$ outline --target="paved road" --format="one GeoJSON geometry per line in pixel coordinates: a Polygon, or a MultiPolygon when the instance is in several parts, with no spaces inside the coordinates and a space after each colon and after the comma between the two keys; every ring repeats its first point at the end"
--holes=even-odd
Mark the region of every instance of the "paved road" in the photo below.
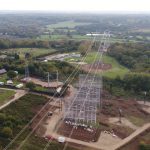
{"type": "MultiPolygon", "coordinates": [[[[0,105],[0,110],[1,110],[10,104],[18,99],[23,96],[28,92],[24,90],[13,90],[17,93],[13,96],[15,97],[11,99],[7,102],[1,106],[0,105]]],[[[0,89],[8,90],[12,90],[14,89],[1,88],[0,89]]]]}

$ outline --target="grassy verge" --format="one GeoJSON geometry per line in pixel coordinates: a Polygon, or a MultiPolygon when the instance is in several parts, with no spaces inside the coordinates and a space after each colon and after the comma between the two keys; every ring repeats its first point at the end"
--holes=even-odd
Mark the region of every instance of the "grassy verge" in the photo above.
{"type": "Polygon", "coordinates": [[[12,98],[13,98],[14,94],[15,96],[15,91],[11,90],[6,90],[0,89],[0,105],[1,105],[8,101],[12,98]]]}
{"type": "Polygon", "coordinates": [[[112,66],[112,68],[110,70],[103,72],[103,75],[111,78],[115,78],[117,76],[123,77],[125,74],[129,72],[129,70],[125,67],[121,65],[113,58],[109,56],[105,55],[103,57],[103,62],[106,63],[113,65],[112,66]]]}
{"type": "Polygon", "coordinates": [[[146,121],[143,119],[139,117],[132,116],[128,116],[128,118],[134,125],[139,126],[143,126],[144,124],[148,122],[148,120],[146,121]]]}

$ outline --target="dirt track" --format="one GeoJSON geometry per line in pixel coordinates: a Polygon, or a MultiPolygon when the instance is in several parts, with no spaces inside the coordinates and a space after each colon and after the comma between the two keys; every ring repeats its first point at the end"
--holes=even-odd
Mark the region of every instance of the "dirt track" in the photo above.
{"type": "Polygon", "coordinates": [[[125,126],[129,127],[134,130],[138,129],[140,127],[138,127],[128,120],[129,119],[123,118],[121,120],[121,124],[118,120],[120,119],[117,117],[111,117],[110,119],[109,117],[109,122],[113,124],[115,124],[121,126],[125,126]]]}
{"type": "MultiPolygon", "coordinates": [[[[114,137],[110,134],[109,134],[102,132],[100,137],[97,142],[87,142],[75,139],[71,139],[66,137],[66,141],[67,141],[70,143],[78,144],[81,145],[91,148],[102,150],[114,150],[125,143],[130,141],[143,132],[147,129],[147,126],[137,128],[137,127],[127,120],[123,118],[123,122],[125,126],[128,126],[136,131],[131,134],[131,135],[124,139],[123,140],[117,136],[115,137],[114,137]]],[[[111,123],[115,123],[116,119],[117,116],[118,118],[118,107],[122,107],[120,108],[122,109],[124,114],[136,116],[141,117],[145,119],[147,115],[142,111],[141,107],[136,101],[132,100],[122,100],[118,98],[112,99],[110,97],[108,101],[107,97],[108,99],[108,95],[105,97],[104,95],[103,100],[104,98],[103,105],[103,111],[102,111],[107,118],[110,117],[111,117],[111,123]],[[112,116],[113,117],[115,118],[112,119],[112,116]]],[[[57,138],[62,135],[55,132],[55,130],[52,130],[55,128],[55,124],[51,123],[54,122],[58,122],[55,120],[58,120],[55,115],[47,122],[47,129],[46,134],[50,135],[56,138],[57,138]]],[[[59,116],[58,114],[58,118],[62,115],[60,114],[59,116]]],[[[120,130],[119,127],[118,130],[120,130]]]]}
{"type": "Polygon", "coordinates": [[[145,103],[142,101],[138,101],[138,102],[142,107],[142,109],[146,112],[150,114],[150,102],[145,102],[145,103]]]}
{"type": "MultiPolygon", "coordinates": [[[[33,77],[30,78],[32,82],[38,85],[40,85],[44,87],[48,87],[48,83],[36,78],[31,78],[33,77]]],[[[59,83],[55,82],[50,82],[49,87],[54,87],[55,88],[62,85],[62,82],[57,82],[59,83]]]]}
{"type": "Polygon", "coordinates": [[[112,147],[112,150],[118,150],[119,149],[130,142],[131,141],[133,140],[141,134],[150,128],[150,123],[146,124],[137,130],[132,134],[128,137],[122,141],[120,142],[116,145],[112,147]]]}
{"type": "MultiPolygon", "coordinates": [[[[0,105],[0,110],[6,107],[13,102],[17,100],[21,97],[25,95],[27,92],[28,91],[22,90],[14,90],[16,93],[14,96],[14,98],[13,98],[6,103],[1,106],[0,105]]],[[[6,89],[5,87],[5,90],[11,90],[13,89],[6,89]]]]}

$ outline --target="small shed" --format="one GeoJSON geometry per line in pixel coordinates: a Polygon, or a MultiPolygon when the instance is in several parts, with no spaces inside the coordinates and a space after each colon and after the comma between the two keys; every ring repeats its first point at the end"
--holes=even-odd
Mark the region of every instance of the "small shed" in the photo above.
{"type": "Polygon", "coordinates": [[[4,69],[0,69],[0,75],[5,74],[7,71],[4,69]]]}
{"type": "Polygon", "coordinates": [[[7,58],[7,55],[0,55],[0,60],[3,60],[7,58]]]}

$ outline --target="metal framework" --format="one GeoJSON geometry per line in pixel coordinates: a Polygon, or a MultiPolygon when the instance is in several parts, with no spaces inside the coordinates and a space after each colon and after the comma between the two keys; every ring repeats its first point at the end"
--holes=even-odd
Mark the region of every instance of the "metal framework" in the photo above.
{"type": "MultiPolygon", "coordinates": [[[[97,77],[94,75],[85,75],[81,74],[83,75],[79,75],[79,79],[78,88],[76,93],[74,96],[74,100],[71,99],[65,102],[64,107],[64,116],[65,120],[68,120],[72,122],[79,123],[85,123],[87,124],[96,123],[96,117],[98,106],[102,107],[101,106],[101,97],[102,81],[101,77],[97,77]],[[85,80],[86,78],[86,82],[85,80]]],[[[104,36],[101,42],[101,44],[98,50],[102,57],[103,52],[107,52],[107,48],[109,47],[109,41],[110,34],[106,33],[104,33],[104,36]]],[[[93,67],[91,68],[97,68],[97,66],[102,64],[101,60],[100,60],[91,66],[93,67]]]]}
{"type": "Polygon", "coordinates": [[[87,82],[83,84],[84,81],[86,77],[86,75],[80,75],[79,78],[79,82],[78,87],[79,85],[77,92],[74,96],[76,98],[72,105],[71,106],[72,101],[70,100],[65,103],[65,119],[78,123],[78,122],[85,123],[96,123],[96,120],[97,106],[100,105],[100,89],[102,84],[101,83],[101,79],[97,77],[93,78],[93,75],[88,76],[86,81],[87,82]],[[91,83],[92,81],[92,85],[91,87],[91,83]]]}

